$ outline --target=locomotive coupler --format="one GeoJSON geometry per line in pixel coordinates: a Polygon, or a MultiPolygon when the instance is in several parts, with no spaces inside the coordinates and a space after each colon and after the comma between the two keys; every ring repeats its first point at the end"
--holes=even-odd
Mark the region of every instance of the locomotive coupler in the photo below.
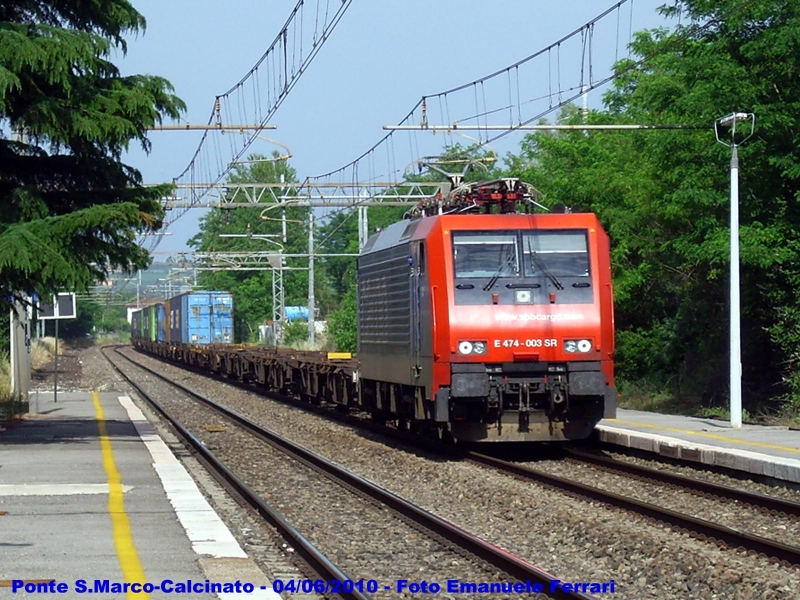
{"type": "Polygon", "coordinates": [[[548,415],[551,416],[566,414],[569,408],[568,397],[568,386],[567,382],[563,380],[561,376],[552,379],[547,383],[550,390],[550,399],[548,415]]]}

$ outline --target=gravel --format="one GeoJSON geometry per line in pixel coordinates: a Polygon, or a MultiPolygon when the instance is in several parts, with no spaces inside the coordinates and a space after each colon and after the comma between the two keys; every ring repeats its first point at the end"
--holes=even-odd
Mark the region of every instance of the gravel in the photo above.
{"type": "Polygon", "coordinates": [[[540,471],[613,492],[658,506],[680,512],[721,525],[776,541],[796,545],[800,542],[800,522],[795,515],[775,514],[739,502],[718,498],[708,498],[676,486],[638,478],[623,474],[612,473],[596,466],[572,460],[545,460],[521,464],[540,471]]]}
{"type": "MultiPolygon", "coordinates": [[[[131,355],[208,396],[222,402],[275,431],[423,507],[569,581],[616,581],[616,598],[800,598],[800,573],[795,569],[772,564],[768,560],[731,549],[722,549],[623,511],[613,510],[464,462],[443,460],[417,449],[362,432],[130,351],[131,355]]],[[[687,494],[684,504],[693,507],[700,499],[687,494]]]]}
{"type": "MultiPolygon", "coordinates": [[[[276,509],[353,580],[376,580],[381,584],[378,592],[370,595],[375,598],[411,597],[411,594],[398,594],[395,584],[398,580],[445,582],[449,579],[460,578],[467,581],[514,582],[508,576],[428,533],[420,531],[386,508],[341,485],[259,440],[213,410],[204,406],[177,390],[164,390],[163,384],[151,376],[135,374],[137,382],[172,414],[179,414],[182,423],[221,460],[270,505],[276,509]]],[[[486,596],[459,594],[458,598],[480,598],[486,596]]],[[[443,592],[436,597],[447,598],[457,597],[443,592]]],[[[127,372],[132,369],[123,363],[123,369],[127,372]]]]}
{"type": "Polygon", "coordinates": [[[772,485],[755,481],[743,473],[741,477],[734,477],[723,473],[712,467],[696,466],[692,463],[678,464],[658,457],[646,458],[629,453],[608,451],[606,455],[615,459],[635,464],[649,467],[714,483],[736,487],[750,491],[769,495],[800,503],[800,490],[789,485],[772,485]]]}

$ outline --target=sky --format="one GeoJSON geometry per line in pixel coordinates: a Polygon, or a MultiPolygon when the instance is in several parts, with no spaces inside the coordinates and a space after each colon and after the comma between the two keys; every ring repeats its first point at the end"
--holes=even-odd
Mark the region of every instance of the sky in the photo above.
{"type": "MultiPolygon", "coordinates": [[[[385,134],[381,127],[398,123],[424,94],[433,94],[478,79],[536,52],[578,28],[615,3],[611,0],[355,0],[270,122],[278,128],[264,134],[291,148],[291,164],[301,178],[319,175],[341,167],[367,150],[385,134]]],[[[128,39],[128,52],[116,60],[124,74],[145,73],[166,77],[175,87],[176,94],[188,105],[185,120],[193,124],[206,124],[216,96],[229,89],[250,69],[276,37],[297,0],[235,0],[225,3],[202,0],[131,0],[147,21],[146,33],[128,39]]],[[[201,137],[201,132],[151,132],[152,149],[149,155],[133,148],[123,160],[141,171],[146,183],[169,182],[185,169],[201,137]]],[[[629,31],[669,25],[655,10],[667,0],[632,0],[594,41],[594,70],[607,71],[629,38],[629,31]]],[[[163,239],[157,250],[186,250],[185,241],[195,233],[202,209],[194,209],[168,228],[172,235],[163,239]]],[[[508,135],[496,149],[502,155],[518,146],[521,134],[508,135]]],[[[267,154],[282,148],[259,140],[249,151],[267,154]]],[[[589,93],[589,105],[595,109],[601,106],[601,91],[589,93]]],[[[440,143],[428,133],[415,133],[424,144],[440,143]]],[[[564,46],[562,59],[566,66],[575,47],[564,46]]],[[[507,123],[509,119],[496,114],[489,122],[507,123]]],[[[535,76],[524,74],[529,84],[535,88],[535,76]]],[[[431,108],[431,122],[441,121],[431,108]]],[[[338,0],[305,0],[312,4],[338,0]]]]}

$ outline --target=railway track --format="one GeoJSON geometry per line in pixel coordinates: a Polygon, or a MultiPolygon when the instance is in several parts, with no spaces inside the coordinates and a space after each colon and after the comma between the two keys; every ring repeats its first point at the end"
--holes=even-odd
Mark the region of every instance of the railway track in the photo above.
{"type": "MultiPolygon", "coordinates": [[[[240,497],[263,518],[279,531],[282,537],[291,544],[311,571],[321,579],[343,581],[347,579],[346,575],[316,547],[312,544],[277,511],[263,500],[247,483],[230,469],[199,439],[147,392],[127,373],[109,357],[108,350],[104,348],[103,355],[117,372],[136,390],[138,394],[166,420],[186,445],[193,450],[216,479],[225,487],[240,497]]],[[[369,600],[368,596],[354,589],[351,593],[344,592],[339,596],[345,600],[369,600]]],[[[125,357],[117,352],[117,356],[125,357]]]]}
{"type": "MultiPolygon", "coordinates": [[[[641,515],[694,535],[703,540],[710,540],[722,543],[732,548],[741,548],[782,562],[788,565],[800,565],[800,548],[741,531],[689,515],[546,472],[538,469],[474,452],[456,452],[452,455],[458,455],[488,467],[531,481],[641,515]]],[[[668,483],[672,486],[701,491],[704,495],[718,497],[747,503],[763,510],[783,512],[788,515],[800,515],[800,504],[698,480],[638,467],[628,469],[612,459],[605,460],[572,451],[571,458],[634,474],[639,477],[668,483]]]]}
{"type": "MultiPolygon", "coordinates": [[[[255,423],[246,417],[172,380],[118,352],[114,352],[115,356],[159,379],[236,425],[293,460],[335,482],[344,489],[355,492],[383,510],[387,508],[403,522],[431,538],[435,543],[450,549],[461,564],[465,558],[475,562],[483,572],[492,573],[487,580],[516,582],[524,588],[513,588],[516,595],[535,595],[540,593],[553,598],[593,598],[579,591],[565,591],[563,587],[553,587],[554,576],[464,530],[441,518],[311,452],[255,423]]],[[[266,503],[243,479],[238,476],[208,449],[208,445],[196,437],[138,383],[106,352],[105,356],[142,397],[154,406],[204,459],[207,464],[216,472],[289,540],[302,550],[304,559],[322,581],[354,581],[299,533],[285,518],[266,503]]],[[[355,589],[353,593],[340,593],[343,598],[363,598],[370,597],[355,589]]],[[[369,592],[398,592],[382,585],[380,590],[370,588],[369,592]]]]}
{"type": "Polygon", "coordinates": [[[652,481],[678,489],[689,490],[702,497],[714,497],[749,505],[765,511],[800,517],[800,503],[764,494],[757,493],[730,486],[719,484],[624,461],[572,448],[564,448],[563,452],[569,460],[592,465],[606,471],[627,474],[645,481],[652,481]]]}
{"type": "MultiPolygon", "coordinates": [[[[519,478],[536,482],[567,493],[641,515],[649,519],[663,523],[679,531],[689,533],[702,540],[708,540],[733,548],[741,548],[788,565],[800,565],[800,548],[719,524],[587,484],[548,473],[542,470],[479,453],[442,445],[420,437],[413,442],[454,459],[465,459],[519,478]]],[[[800,504],[777,498],[640,466],[571,449],[563,450],[569,460],[593,464],[599,468],[670,486],[674,489],[688,490],[705,498],[717,498],[750,505],[764,512],[782,513],[791,516],[800,515],[800,504]]],[[[290,401],[296,406],[408,442],[408,433],[367,421],[360,417],[337,414],[325,408],[297,401],[290,401]]],[[[225,381],[249,391],[260,390],[234,381],[225,381]]]]}

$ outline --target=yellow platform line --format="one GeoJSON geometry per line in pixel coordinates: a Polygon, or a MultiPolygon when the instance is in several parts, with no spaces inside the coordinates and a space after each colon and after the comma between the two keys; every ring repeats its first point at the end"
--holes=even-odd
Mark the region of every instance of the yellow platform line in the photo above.
{"type": "Polygon", "coordinates": [[[800,448],[795,448],[765,443],[740,440],[735,438],[708,433],[669,427],[648,424],[615,418],[605,420],[616,423],[639,426],[646,428],[655,429],[692,435],[745,445],[780,450],[800,454],[800,448]]]}
{"type": "MultiPolygon", "coordinates": [[[[144,571],[135,548],[129,519],[124,507],[124,495],[120,474],[117,469],[98,392],[93,392],[92,397],[98,425],[103,464],[107,477],[109,492],[108,508],[112,523],[113,537],[118,559],[125,582],[145,584],[146,580],[144,571]]],[[[150,595],[143,592],[138,594],[128,591],[125,597],[129,600],[149,600],[150,595]]]]}

